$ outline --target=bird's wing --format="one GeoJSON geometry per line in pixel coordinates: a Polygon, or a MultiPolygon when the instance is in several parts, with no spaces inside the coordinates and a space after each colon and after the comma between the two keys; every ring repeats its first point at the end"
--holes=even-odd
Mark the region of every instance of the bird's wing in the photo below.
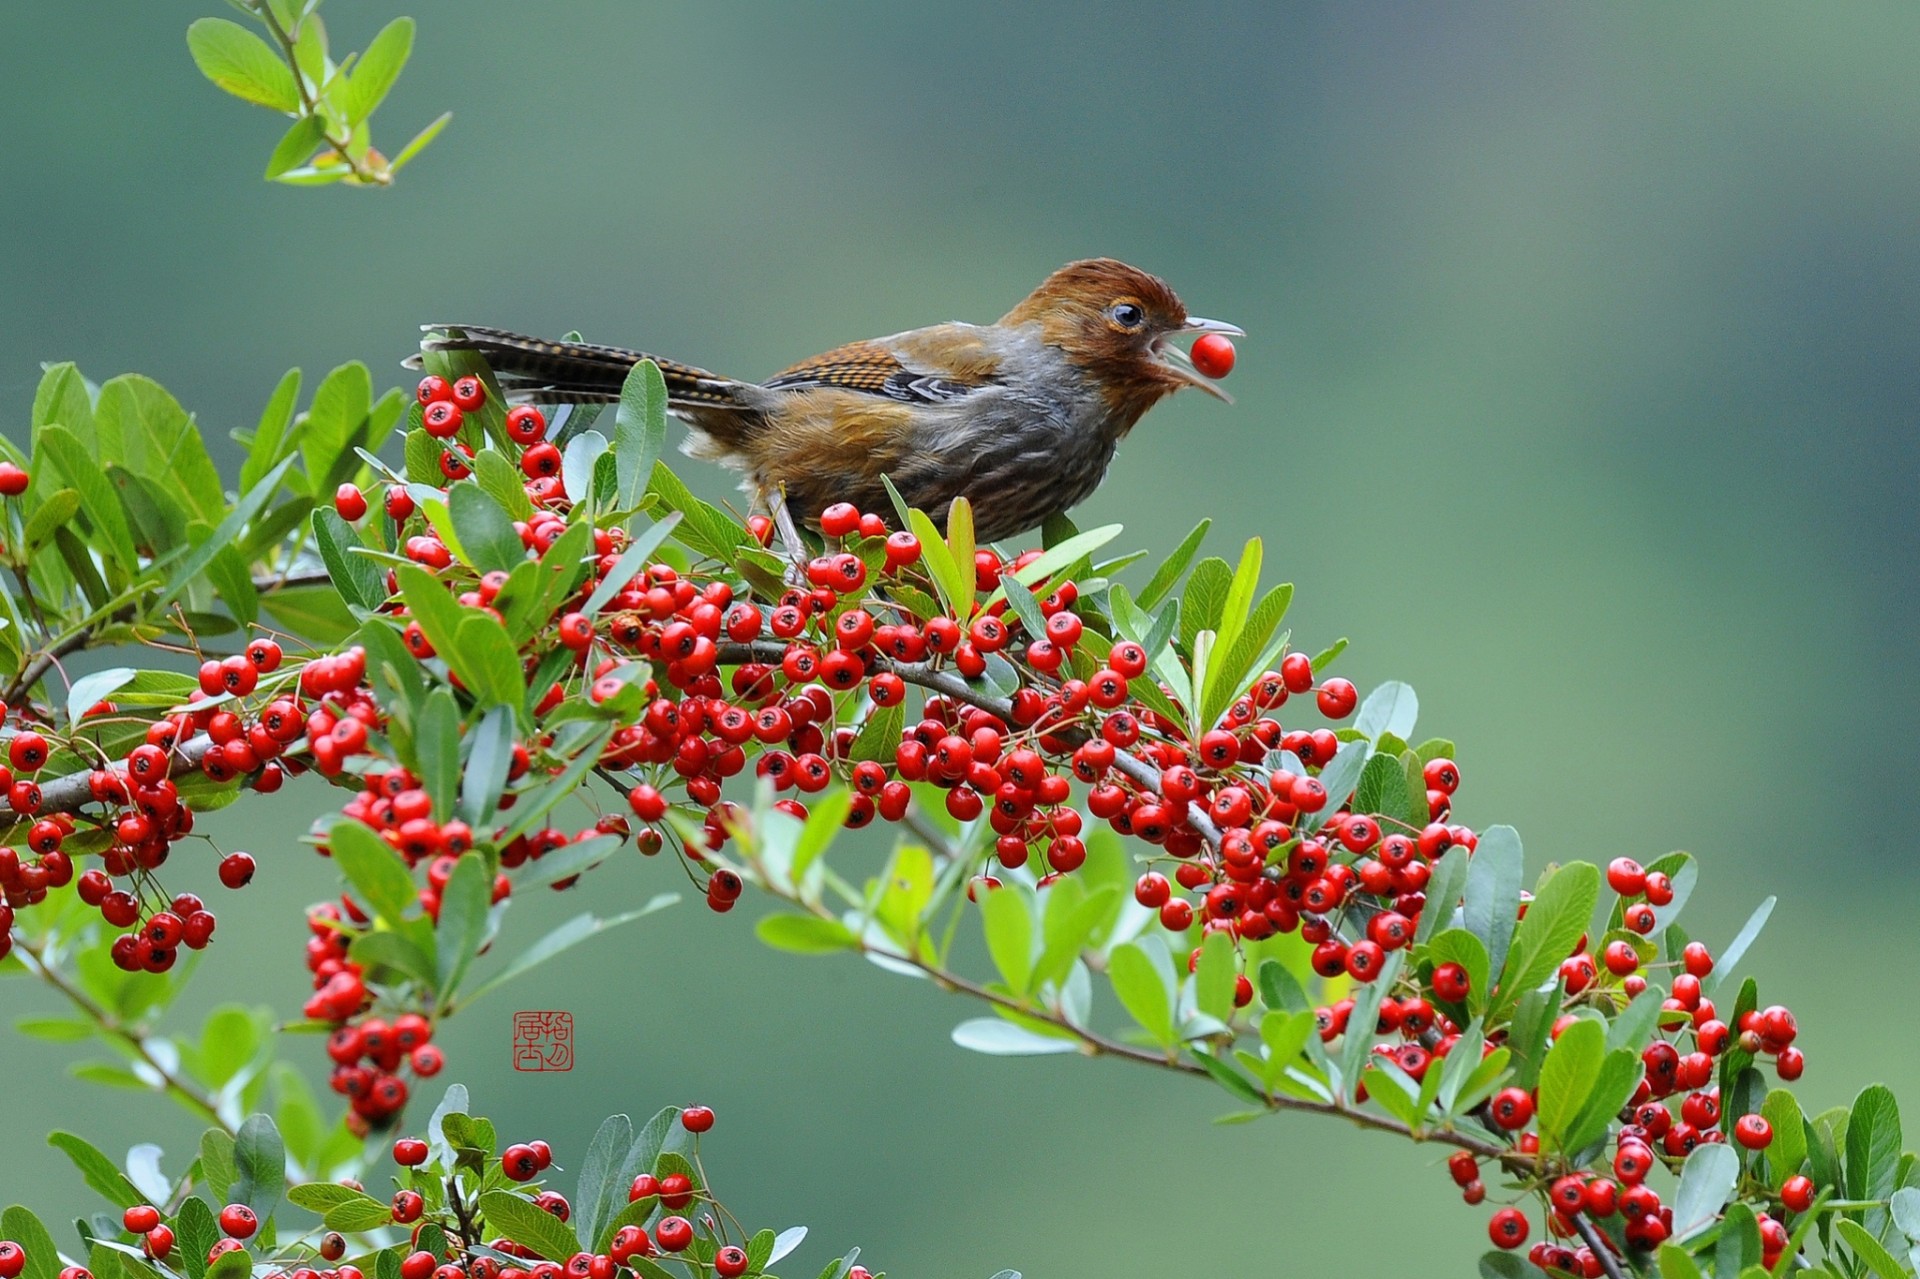
{"type": "Polygon", "coordinates": [[[978,338],[969,335],[970,325],[944,325],[887,338],[849,343],[782,370],[763,384],[771,390],[839,389],[873,395],[904,404],[939,404],[961,399],[992,383],[997,361],[986,357],[978,338]]]}

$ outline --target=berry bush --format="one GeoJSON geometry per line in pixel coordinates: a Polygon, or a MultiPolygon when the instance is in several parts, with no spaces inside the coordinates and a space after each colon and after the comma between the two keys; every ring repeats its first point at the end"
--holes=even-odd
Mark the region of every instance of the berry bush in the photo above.
{"type": "MultiPolygon", "coordinates": [[[[1807,1115],[1790,1087],[1806,1070],[1794,1016],[1738,973],[1773,901],[1723,944],[1691,939],[1680,924],[1699,872],[1686,853],[1552,865],[1528,887],[1519,835],[1468,810],[1454,744],[1415,734],[1419,703],[1403,683],[1361,691],[1330,671],[1346,642],[1296,651],[1256,540],[1233,560],[1202,556],[1205,522],[1154,567],[1112,549],[1122,531],[1054,521],[1025,549],[978,546],[970,511],[824,509],[805,547],[694,496],[665,461],[667,396],[657,368],[642,363],[611,410],[510,404],[475,357],[429,352],[415,392],[378,395],[363,365],[334,369],[301,411],[297,370],[273,390],[229,491],[190,415],[152,380],[47,370],[21,446],[0,440],[0,662],[7,813],[0,841],[0,975],[47,984],[71,1015],[19,1021],[19,1033],[108,1049],[82,1076],[166,1094],[208,1123],[201,1145],[168,1174],[151,1146],[118,1166],[81,1133],[50,1133],[106,1209],[0,1214],[0,1279],[647,1279],[768,1274],[805,1232],[748,1231],[712,1194],[699,1155],[715,1115],[703,1107],[608,1119],[577,1158],[570,1198],[542,1133],[504,1143],[458,1084],[414,1096],[448,1069],[440,1024],[541,961],[673,903],[671,891],[523,940],[508,923],[517,897],[577,888],[611,857],[649,857],[722,916],[753,893],[760,941],[803,956],[857,956],[975,1002],[952,1038],[978,1053],[1105,1057],[1184,1075],[1230,1099],[1232,1123],[1301,1111],[1439,1146],[1497,1276],[1911,1276],[1920,1257],[1920,1178],[1889,1090],[1868,1085],[1850,1107],[1807,1115]],[[200,951],[219,957],[215,908],[165,884],[178,860],[209,859],[229,892],[295,850],[213,848],[195,820],[227,804],[259,805],[305,774],[340,800],[304,841],[339,871],[340,895],[307,910],[299,1017],[220,1008],[194,1033],[165,1023],[200,951]],[[883,823],[897,832],[878,865],[840,832],[883,823]],[[304,1069],[324,1069],[335,1103],[316,1098],[304,1069]]],[[[388,162],[364,142],[364,122],[405,60],[412,25],[384,31],[353,71],[299,52],[310,6],[243,1],[287,56],[232,23],[194,27],[193,53],[216,84],[295,117],[272,177],[383,185],[414,151],[388,162]]],[[[1235,358],[1224,340],[1194,352],[1218,376],[1235,358]]],[[[852,1252],[827,1264],[823,1279],[865,1276],[852,1252]]]]}
{"type": "MultiPolygon", "coordinates": [[[[1149,574],[1107,550],[1122,530],[1056,526],[1018,555],[974,545],[969,509],[819,512],[820,542],[790,559],[769,525],[699,501],[664,462],[665,389],[643,364],[611,413],[504,406],[484,365],[434,353],[414,396],[372,396],[364,368],[336,369],[297,415],[298,375],[276,389],[230,499],[187,414],[150,381],[49,370],[34,403],[30,454],[5,449],[9,804],[0,949],[69,997],[83,1032],[121,1046],[134,1080],[168,1091],[215,1123],[191,1168],[143,1191],[76,1134],[54,1137],[126,1219],[83,1218],[76,1265],[196,1279],[218,1264],[445,1278],[657,1271],[670,1258],[700,1274],[761,1273],[779,1249],[708,1204],[697,1164],[674,1145],[712,1121],[696,1108],[643,1129],[611,1119],[582,1163],[576,1225],[563,1199],[517,1191],[552,1158],[540,1143],[497,1144],[455,1087],[416,1137],[411,1094],[446,1067],[435,1026],[540,960],[667,904],[666,894],[612,915],[585,913],[500,960],[515,895],[573,888],[610,856],[658,857],[724,915],[749,891],[782,904],[754,926],[766,944],[803,954],[855,953],[981,1002],[957,1044],[996,1055],[1086,1052],[1189,1074],[1233,1098],[1232,1121],[1305,1110],[1453,1148],[1446,1172],[1485,1216],[1492,1273],[1732,1275],[1754,1266],[1907,1274],[1920,1197],[1891,1094],[1870,1086],[1850,1109],[1807,1117],[1787,1087],[1805,1071],[1793,1016],[1736,973],[1773,903],[1723,946],[1690,940],[1678,921],[1698,878],[1688,855],[1552,867],[1527,891],[1517,833],[1461,820],[1463,770],[1445,739],[1415,740],[1417,698],[1395,682],[1366,695],[1328,671],[1344,644],[1311,655],[1290,648],[1287,586],[1263,589],[1257,540],[1234,563],[1200,556],[1204,523],[1149,574]],[[208,856],[242,894],[262,853],[200,849],[194,816],[311,772],[341,791],[341,805],[307,840],[339,868],[344,893],[307,911],[305,1009],[346,1116],[330,1129],[288,1063],[232,1086],[271,1036],[236,1010],[165,1052],[143,1024],[180,986],[183,954],[218,945],[209,904],[163,887],[170,858],[208,856]],[[886,864],[865,878],[838,870],[837,833],[879,822],[902,831],[886,864]],[[286,1167],[310,1178],[286,1194],[319,1223],[280,1246],[271,1230],[286,1167]],[[154,660],[64,678],[82,648],[144,643],[154,660]],[[391,1204],[355,1183],[389,1153],[401,1168],[391,1204]],[[295,1142],[254,1108],[269,1089],[303,1119],[295,1142]]],[[[44,1269],[68,1261],[22,1208],[5,1230],[44,1269]]]]}

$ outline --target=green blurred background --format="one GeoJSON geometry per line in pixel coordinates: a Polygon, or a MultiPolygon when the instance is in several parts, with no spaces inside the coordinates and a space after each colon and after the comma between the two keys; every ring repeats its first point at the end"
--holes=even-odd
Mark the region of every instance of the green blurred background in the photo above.
{"type": "MultiPolygon", "coordinates": [[[[214,0],[8,5],[0,15],[0,146],[11,194],[0,202],[0,422],[19,439],[41,360],[76,358],[94,379],[138,369],[173,388],[217,442],[252,420],[281,370],[362,358],[393,383],[420,321],[454,319],[624,342],[749,377],[843,340],[949,318],[993,319],[1063,260],[1110,253],[1165,275],[1195,312],[1243,324],[1236,408],[1185,396],[1150,416],[1081,520],[1125,519],[1135,540],[1164,553],[1199,515],[1216,517],[1216,550],[1261,533],[1271,575],[1298,583],[1293,633],[1308,650],[1350,634],[1349,676],[1413,681],[1426,727],[1460,743],[1465,820],[1515,822],[1534,862],[1692,849],[1706,860],[1689,927],[1722,942],[1764,893],[1783,900],[1752,962],[1766,994],[1801,1006],[1811,1102],[1831,1105],[1877,1077],[1920,1099],[1887,975],[1913,966],[1914,678],[1920,201],[1920,12],[1888,6],[775,5],[332,0],[335,47],[358,48],[397,10],[421,19],[416,58],[375,123],[389,149],[446,106],[454,124],[390,193],[291,190],[259,181],[276,122],[199,79],[181,34],[214,0]]],[[[1193,1082],[1114,1064],[977,1058],[945,1039],[970,1006],[856,962],[777,957],[750,939],[748,911],[720,919],[690,904],[583,947],[449,1028],[451,1067],[513,1138],[543,1134],[576,1157],[601,1114],[703,1100],[720,1109],[709,1165],[750,1221],[811,1224],[810,1265],[852,1242],[894,1274],[984,1276],[1004,1264],[1034,1276],[1299,1271],[1467,1273],[1484,1213],[1460,1208],[1435,1154],[1304,1118],[1213,1128],[1230,1101],[1193,1082]],[[568,1077],[514,1076],[508,1064],[513,1009],[567,1007],[580,1019],[579,1067],[568,1077]]],[[[218,839],[266,854],[255,888],[229,908],[189,1005],[239,998],[295,1007],[304,973],[289,921],[330,879],[293,838],[327,797],[306,790],[208,822],[218,839]]],[[[159,1101],[70,1083],[63,1049],[0,1039],[13,1102],[0,1143],[0,1200],[25,1198],[56,1216],[86,1193],[40,1130],[69,1124],[113,1150],[152,1137],[181,1150],[193,1128],[159,1101]]],[[[600,900],[674,887],[671,869],[633,861],[593,877],[600,900]]],[[[529,902],[509,925],[522,941],[581,902],[529,902]]],[[[45,1002],[14,983],[7,1011],[45,1002]]],[[[709,497],[727,481],[692,468],[709,497]]]]}

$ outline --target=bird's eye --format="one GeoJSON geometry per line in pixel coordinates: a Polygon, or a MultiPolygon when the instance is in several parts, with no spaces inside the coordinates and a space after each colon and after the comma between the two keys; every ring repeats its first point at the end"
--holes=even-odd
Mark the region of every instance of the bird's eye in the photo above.
{"type": "Polygon", "coordinates": [[[1107,314],[1111,321],[1118,327],[1124,330],[1136,330],[1143,326],[1146,314],[1140,305],[1130,302],[1119,302],[1109,308],[1107,314]]]}

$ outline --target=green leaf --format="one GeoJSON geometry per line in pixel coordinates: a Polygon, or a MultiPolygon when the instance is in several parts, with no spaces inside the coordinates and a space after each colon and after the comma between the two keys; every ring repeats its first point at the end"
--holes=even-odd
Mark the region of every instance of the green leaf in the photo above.
{"type": "Polygon", "coordinates": [[[271,1219],[281,1199],[285,1182],[285,1155],[283,1142],[271,1118],[263,1114],[254,1114],[243,1122],[235,1138],[233,1151],[235,1179],[230,1191],[231,1201],[243,1203],[251,1207],[263,1224],[271,1219]]]}
{"type": "Polygon", "coordinates": [[[1605,1052],[1605,1030],[1597,1020],[1582,1018],[1566,1028],[1549,1049],[1542,1064],[1538,1086],[1537,1120],[1544,1143],[1558,1147],[1570,1127],[1586,1105],[1598,1080],[1605,1052]]]}
{"type": "Polygon", "coordinates": [[[1720,989],[1766,924],[1778,899],[1770,895],[1755,909],[1727,947],[1716,953],[1714,969],[1702,983],[1702,995],[1710,998],[1720,989]]]}
{"type": "Polygon", "coordinates": [[[1663,1279],[1704,1279],[1702,1272],[1690,1253],[1669,1240],[1661,1244],[1657,1254],[1659,1273],[1663,1279]]]}
{"type": "Polygon", "coordinates": [[[1757,1222],[1751,1209],[1744,1203],[1736,1201],[1728,1206],[1722,1221],[1714,1256],[1714,1275],[1719,1276],[1737,1276],[1746,1266],[1759,1264],[1762,1258],[1757,1222]]]}
{"type": "Polygon", "coordinates": [[[1515,1056],[1515,1085],[1531,1088],[1537,1080],[1541,1063],[1549,1042],[1550,1029],[1559,1012],[1563,989],[1560,983],[1556,982],[1544,990],[1531,988],[1521,997],[1512,1014],[1507,1043],[1515,1056]]]}
{"type": "Polygon", "coordinates": [[[1332,759],[1322,768],[1319,779],[1326,788],[1329,800],[1320,813],[1311,815],[1316,828],[1326,817],[1339,808],[1354,791],[1372,755],[1372,745],[1364,740],[1354,740],[1343,744],[1332,759]]]}
{"type": "Polygon", "coordinates": [[[1162,1047],[1170,1048],[1179,1042],[1173,1022],[1174,994],[1173,978],[1164,942],[1151,934],[1139,941],[1124,943],[1114,948],[1109,957],[1108,975],[1117,997],[1130,1016],[1162,1047]],[[1149,954],[1149,948],[1155,944],[1157,953],[1149,954]]]}
{"type": "Polygon", "coordinates": [[[1316,1018],[1311,1011],[1286,1012],[1276,1010],[1265,1013],[1259,1024],[1261,1040],[1266,1051],[1263,1079],[1270,1085],[1284,1075],[1285,1070],[1299,1060],[1309,1037],[1317,1033],[1316,1018]]]}
{"type": "Polygon", "coordinates": [[[315,542],[334,587],[349,604],[367,610],[377,609],[388,598],[384,571],[373,559],[351,553],[351,548],[362,544],[357,533],[331,507],[314,508],[311,519],[315,542]]]}
{"type": "Polygon", "coordinates": [[[808,915],[776,914],[762,918],[756,925],[755,932],[761,941],[773,948],[795,954],[817,955],[860,949],[859,938],[844,926],[836,921],[808,915]]]}
{"type": "Polygon", "coordinates": [[[444,821],[451,817],[456,790],[460,783],[460,714],[450,690],[441,685],[429,692],[418,715],[413,732],[413,754],[422,785],[432,800],[434,812],[444,821]]]}
{"type": "Polygon", "coordinates": [[[342,817],[328,831],[328,844],[333,858],[362,901],[390,926],[404,931],[406,913],[418,904],[418,891],[412,873],[401,855],[363,824],[354,819],[342,817]]]}
{"type": "Polygon", "coordinates": [[[72,434],[90,455],[97,450],[97,435],[94,423],[94,401],[85,380],[71,361],[47,366],[35,392],[30,421],[36,451],[41,431],[50,424],[58,424],[72,434]]]}
{"type": "Polygon", "coordinates": [[[743,527],[728,514],[696,497],[664,462],[656,462],[649,491],[670,510],[681,512],[686,519],[675,531],[675,539],[707,556],[731,564],[740,547],[749,541],[743,527]]]}
{"type": "Polygon", "coordinates": [[[962,617],[970,616],[974,610],[974,603],[977,587],[977,573],[975,567],[976,544],[972,506],[966,497],[956,497],[950,505],[947,520],[949,550],[958,572],[956,603],[964,606],[962,617]]]}
{"type": "Polygon", "coordinates": [[[1229,583],[1227,593],[1222,603],[1219,619],[1212,629],[1217,631],[1216,646],[1223,652],[1230,648],[1246,625],[1258,587],[1263,561],[1263,542],[1255,536],[1245,543],[1241,558],[1229,583]]]}
{"type": "Polygon", "coordinates": [[[623,382],[615,417],[613,445],[618,480],[613,508],[626,511],[638,506],[655,474],[656,464],[664,448],[668,397],[662,373],[652,360],[644,360],[635,365],[623,382]]]}
{"type": "Polygon", "coordinates": [[[315,389],[302,429],[301,450],[307,474],[316,489],[312,495],[323,502],[333,495],[322,487],[343,454],[348,454],[363,434],[372,405],[372,382],[368,368],[356,360],[331,369],[315,389]]]}
{"type": "Polygon", "coordinates": [[[48,1134],[47,1143],[65,1154],[79,1172],[87,1185],[115,1206],[124,1209],[146,1202],[145,1197],[107,1156],[84,1139],[70,1132],[56,1130],[48,1134]]]}
{"type": "Polygon", "coordinates": [[[989,952],[998,970],[1015,996],[1024,999],[1029,992],[1034,960],[1035,940],[1034,920],[1024,890],[1010,886],[987,892],[981,903],[981,913],[989,952]]]}
{"type": "Polygon", "coordinates": [[[55,1279],[62,1267],[54,1240],[39,1219],[25,1207],[14,1205],[0,1213],[0,1237],[17,1242],[26,1253],[25,1265],[19,1279],[55,1279]]]}
{"type": "Polygon", "coordinates": [[[132,572],[138,562],[129,525],[119,497],[102,469],[78,434],[64,425],[51,424],[38,428],[33,439],[36,459],[44,455],[60,478],[78,492],[84,517],[98,530],[105,544],[100,549],[125,571],[132,572]]]}
{"type": "Polygon", "coordinates": [[[1182,600],[1179,630],[1182,645],[1188,652],[1192,651],[1196,636],[1203,630],[1217,630],[1221,612],[1231,586],[1233,571],[1222,558],[1208,557],[1196,565],[1190,577],[1182,600]]]}
{"type": "Polygon", "coordinates": [[[263,39],[233,21],[215,18],[202,18],[191,23],[186,34],[190,52],[198,68],[212,83],[238,98],[290,114],[300,107],[300,97],[291,71],[263,39]]]}
{"type": "Polygon", "coordinates": [[[683,517],[677,512],[670,512],[662,519],[634,536],[613,567],[599,583],[582,609],[590,617],[595,616],[650,563],[658,550],[683,517]]]}
{"type": "Polygon", "coordinates": [[[1195,1002],[1200,1012],[1224,1022],[1231,1021],[1234,1011],[1236,964],[1232,941],[1224,932],[1216,931],[1207,934],[1202,944],[1200,961],[1195,977],[1195,1002]]]}
{"type": "Polygon", "coordinates": [[[473,481],[452,485],[448,497],[449,511],[469,563],[479,572],[508,571],[526,560],[527,552],[506,510],[488,493],[473,481]]]}
{"type": "Polygon", "coordinates": [[[1467,971],[1469,979],[1468,1007],[1475,1012],[1484,1009],[1490,996],[1491,968],[1486,950],[1478,937],[1463,928],[1450,928],[1436,934],[1427,944],[1428,956],[1436,967],[1446,963],[1458,963],[1467,971]]]}
{"type": "MultiPolygon", "coordinates": [[[[1274,663],[1285,646],[1285,636],[1276,637],[1274,633],[1290,605],[1293,592],[1292,584],[1282,584],[1268,591],[1254,608],[1237,636],[1229,643],[1217,644],[1205,700],[1205,721],[1210,724],[1240,695],[1250,677],[1257,671],[1274,663]]],[[[1174,619],[1168,618],[1169,635],[1174,619]]]]}
{"type": "Polygon", "coordinates": [[[304,166],[317,153],[325,139],[323,119],[315,115],[305,115],[295,120],[275,146],[263,173],[264,179],[275,180],[304,166]]]}
{"type": "Polygon", "coordinates": [[[440,914],[435,930],[437,963],[437,990],[439,999],[444,1003],[452,998],[486,935],[491,900],[492,878],[485,858],[476,850],[460,856],[442,892],[440,914]]]}
{"type": "Polygon", "coordinates": [[[1211,525],[1210,519],[1202,519],[1189,533],[1170,556],[1157,568],[1138,596],[1140,608],[1151,610],[1167,596],[1196,553],[1211,525]]]}
{"type": "Polygon", "coordinates": [[[1483,832],[1467,866],[1463,923],[1485,944],[1493,971],[1503,971],[1513,933],[1517,925],[1524,864],[1521,840],[1512,826],[1495,825],[1483,832]]]}
{"type": "Polygon", "coordinates": [[[960,611],[959,601],[963,598],[970,599],[973,586],[971,581],[972,565],[967,565],[964,578],[939,530],[925,513],[915,509],[909,512],[911,530],[922,544],[922,560],[946,610],[964,621],[968,614],[960,611]]]}
{"type": "Polygon", "coordinates": [[[1262,961],[1258,971],[1258,987],[1263,1005],[1270,1009],[1297,1012],[1311,1011],[1312,1006],[1298,980],[1280,961],[1270,958],[1262,961]]]}
{"type": "Polygon", "coordinates": [[[411,140],[394,157],[388,166],[390,173],[396,173],[420,153],[444,128],[452,119],[452,112],[448,111],[440,115],[411,140]]]}
{"type": "Polygon", "coordinates": [[[69,523],[80,509],[81,497],[78,489],[62,488],[46,495],[25,525],[23,541],[29,551],[36,550],[47,542],[55,530],[69,523]]]}
{"type": "Polygon", "coordinates": [[[202,1134],[199,1163],[208,1189],[222,1203],[232,1202],[231,1189],[237,1178],[237,1169],[235,1161],[236,1141],[224,1129],[210,1128],[202,1134]]]}
{"type": "Polygon", "coordinates": [[[524,1198],[505,1190],[489,1190],[480,1195],[480,1207],[490,1225],[515,1242],[533,1250],[548,1260],[564,1263],[581,1246],[573,1231],[553,1215],[524,1198]]]}
{"type": "Polygon", "coordinates": [[[512,519],[527,520],[533,513],[533,505],[524,488],[525,478],[503,453],[493,449],[483,449],[478,451],[472,461],[475,482],[506,510],[512,519]]]}
{"type": "Polygon", "coordinates": [[[1766,1150],[1769,1184],[1776,1193],[1787,1179],[1798,1172],[1807,1155],[1806,1127],[1800,1106],[1793,1093],[1784,1089],[1774,1089],[1767,1094],[1760,1111],[1772,1126],[1774,1138],[1766,1150]]]}
{"type": "Polygon", "coordinates": [[[1740,1158],[1733,1149],[1722,1143],[1700,1145],[1688,1156],[1682,1168],[1673,1204],[1673,1238],[1682,1242],[1702,1232],[1718,1218],[1721,1210],[1733,1196],[1740,1174],[1740,1158]]]}
{"type": "Polygon", "coordinates": [[[649,915],[679,901],[677,894],[663,893],[653,897],[639,908],[606,918],[597,917],[590,913],[582,913],[556,927],[518,955],[497,973],[469,991],[460,1004],[464,1006],[565,951],[601,933],[649,915]]]}
{"type": "Polygon", "coordinates": [[[1522,994],[1546,982],[1586,930],[1599,894],[1600,872],[1590,863],[1572,862],[1548,874],[1541,881],[1526,918],[1519,923],[1488,1019],[1494,1020],[1514,1006],[1522,994]]]}
{"type": "Polygon", "coordinates": [[[220,1235],[220,1230],[206,1201],[197,1197],[190,1197],[180,1204],[173,1221],[178,1247],[174,1260],[191,1279],[198,1279],[205,1274],[207,1267],[206,1255],[220,1235]]]}
{"type": "Polygon", "coordinates": [[[1432,867],[1426,892],[1428,905],[1421,912],[1415,936],[1415,944],[1424,943],[1438,930],[1451,926],[1455,910],[1469,882],[1471,866],[1469,851],[1463,846],[1455,846],[1448,849],[1432,867]]]}
{"type": "Polygon", "coordinates": [[[583,1160],[571,1207],[578,1220],[578,1233],[585,1247],[596,1248],[601,1229],[626,1202],[626,1192],[632,1178],[622,1179],[619,1174],[634,1140],[631,1119],[623,1113],[607,1117],[597,1129],[583,1160]]]}
{"type": "Polygon", "coordinates": [[[1567,1138],[1563,1144],[1567,1150],[1584,1150],[1607,1134],[1607,1127],[1620,1113],[1620,1108],[1634,1097],[1634,1089],[1645,1074],[1637,1049],[1611,1049],[1599,1067],[1599,1076],[1578,1117],[1567,1126],[1567,1138]]]}
{"type": "MultiPolygon", "coordinates": [[[[1124,530],[1121,524],[1110,524],[1076,534],[1048,548],[1032,561],[1009,575],[1022,586],[1038,588],[1055,574],[1086,558],[1118,536],[1124,530]]],[[[986,608],[1007,596],[1003,585],[987,597],[981,607],[986,608]]]]}
{"type": "Polygon", "coordinates": [[[1478,1259],[1478,1273],[1482,1279],[1531,1279],[1535,1272],[1530,1269],[1520,1256],[1509,1252],[1487,1252],[1478,1259]]]}
{"type": "Polygon", "coordinates": [[[1386,681],[1370,692],[1357,710],[1352,727],[1366,737],[1375,738],[1386,732],[1405,740],[1409,740],[1418,716],[1418,700],[1413,687],[1401,681],[1386,681]]]}
{"type": "Polygon", "coordinates": [[[1895,1258],[1868,1229],[1848,1218],[1839,1218],[1836,1223],[1837,1231],[1856,1257],[1882,1279],[1909,1279],[1912,1272],[1895,1258]]]}
{"type": "Polygon", "coordinates": [[[1080,1043],[1073,1037],[1045,1035],[997,1017],[983,1017],[958,1024],[951,1033],[952,1041],[958,1046],[986,1055],[1009,1056],[1048,1055],[1076,1052],[1080,1043]]]}
{"type": "Polygon", "coordinates": [[[1376,753],[1369,758],[1363,770],[1355,792],[1353,810],[1357,813],[1382,814],[1392,821],[1400,818],[1407,810],[1408,796],[1403,765],[1397,756],[1384,753],[1376,753]]]}
{"type": "Polygon", "coordinates": [[[435,985],[437,973],[434,958],[413,938],[422,932],[430,939],[432,931],[419,929],[420,921],[414,921],[414,925],[405,932],[378,930],[363,933],[350,944],[350,959],[364,967],[385,966],[430,988],[435,985]]]}
{"type": "Polygon", "coordinates": [[[1647,1046],[1657,1026],[1663,994],[1659,989],[1649,989],[1637,996],[1613,1019],[1608,1032],[1609,1048],[1630,1048],[1637,1054],[1647,1046]]]}
{"type": "MultiPolygon", "coordinates": [[[[1896,1098],[1886,1086],[1874,1083],[1861,1091],[1851,1106],[1845,1137],[1845,1184],[1848,1198],[1858,1200],[1887,1200],[1898,1184],[1898,1168],[1902,1146],[1902,1132],[1896,1098]]],[[[1884,1233],[1887,1217],[1885,1208],[1868,1208],[1862,1219],[1868,1231],[1876,1237],[1884,1233]]]]}
{"type": "Polygon", "coordinates": [[[389,22],[366,48],[351,74],[345,104],[345,115],[350,122],[357,123],[368,118],[382,102],[396,80],[410,55],[415,33],[415,23],[411,17],[400,17],[389,22]]]}
{"type": "Polygon", "coordinates": [[[462,775],[460,808],[463,819],[477,826],[492,817],[511,768],[515,735],[515,722],[512,709],[498,705],[487,712],[469,734],[470,748],[462,775]]]}

